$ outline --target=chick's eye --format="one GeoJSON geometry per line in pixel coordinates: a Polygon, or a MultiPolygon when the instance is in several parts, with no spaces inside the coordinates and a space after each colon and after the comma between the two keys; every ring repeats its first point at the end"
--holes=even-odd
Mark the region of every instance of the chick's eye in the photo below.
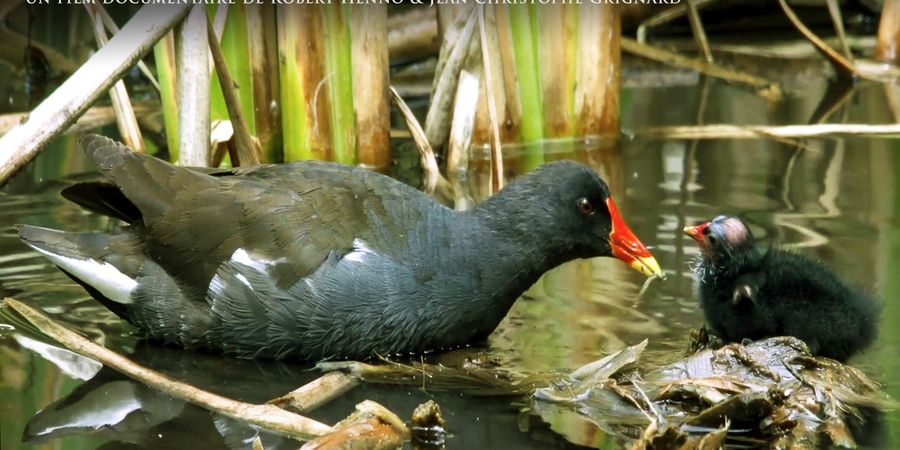
{"type": "Polygon", "coordinates": [[[579,211],[584,215],[591,215],[594,211],[594,207],[590,201],[586,198],[580,198],[577,204],[579,211]]]}

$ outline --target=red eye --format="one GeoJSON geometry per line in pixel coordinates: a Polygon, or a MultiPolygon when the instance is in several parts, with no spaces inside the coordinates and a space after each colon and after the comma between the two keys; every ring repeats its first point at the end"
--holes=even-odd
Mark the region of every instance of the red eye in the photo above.
{"type": "Polygon", "coordinates": [[[594,207],[591,203],[587,198],[582,198],[578,200],[578,208],[580,212],[584,215],[591,215],[594,211],[594,207]]]}

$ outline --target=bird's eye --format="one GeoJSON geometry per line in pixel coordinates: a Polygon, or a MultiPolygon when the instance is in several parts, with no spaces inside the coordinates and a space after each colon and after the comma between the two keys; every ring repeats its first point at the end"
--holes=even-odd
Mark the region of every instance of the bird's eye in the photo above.
{"type": "Polygon", "coordinates": [[[705,227],[704,229],[703,227],[702,233],[704,236],[708,236],[710,235],[710,231],[709,227],[705,227]]]}
{"type": "Polygon", "coordinates": [[[590,215],[594,213],[594,207],[588,199],[583,197],[579,199],[577,205],[580,213],[584,215],[590,215]]]}

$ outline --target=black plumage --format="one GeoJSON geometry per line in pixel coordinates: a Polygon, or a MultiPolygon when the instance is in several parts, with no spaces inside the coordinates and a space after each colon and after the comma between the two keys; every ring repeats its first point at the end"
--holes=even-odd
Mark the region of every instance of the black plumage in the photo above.
{"type": "Polygon", "coordinates": [[[749,228],[739,218],[720,216],[709,222],[685,228],[685,232],[699,243],[701,252],[695,273],[695,288],[708,325],[716,336],[729,341],[756,340],[773,336],[789,335],[804,340],[814,354],[844,360],[866,347],[875,339],[881,306],[870,293],[843,281],[821,262],[787,250],[757,244],[749,228]]]}
{"type": "Polygon", "coordinates": [[[50,259],[109,308],[157,340],[188,348],[211,349],[238,356],[306,359],[350,358],[445,349],[483,340],[497,326],[518,296],[550,268],[579,257],[616,256],[646,274],[660,272],[657,263],[622,221],[605,184],[593,170],[573,162],[550,163],[515,182],[469,212],[457,212],[440,205],[422,193],[388,177],[360,168],[314,161],[231,170],[197,170],[174,166],[98,136],[89,136],[80,144],[108,180],[66,188],[64,196],[90,210],[128,222],[118,234],[65,232],[21,225],[20,238],[50,259]]]}

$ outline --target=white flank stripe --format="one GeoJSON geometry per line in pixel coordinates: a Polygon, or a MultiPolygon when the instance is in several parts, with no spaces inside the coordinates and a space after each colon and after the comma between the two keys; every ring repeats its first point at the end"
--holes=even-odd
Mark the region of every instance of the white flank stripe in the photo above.
{"type": "Polygon", "coordinates": [[[247,251],[242,248],[237,248],[233,253],[230,259],[233,262],[248,266],[260,272],[266,273],[273,266],[287,261],[286,257],[283,257],[273,260],[251,256],[247,251]]]}
{"type": "Polygon", "coordinates": [[[31,247],[44,255],[55,264],[87,284],[98,290],[103,296],[118,303],[127,304],[132,304],[131,294],[137,285],[136,281],[121,272],[111,264],[99,262],[93,259],[78,259],[56,254],[32,245],[31,247]]]}
{"type": "Polygon", "coordinates": [[[364,241],[358,238],[353,240],[353,246],[354,250],[346,255],[345,255],[343,259],[356,262],[362,263],[366,262],[364,260],[365,256],[371,254],[376,254],[372,249],[368,247],[364,241]]]}

